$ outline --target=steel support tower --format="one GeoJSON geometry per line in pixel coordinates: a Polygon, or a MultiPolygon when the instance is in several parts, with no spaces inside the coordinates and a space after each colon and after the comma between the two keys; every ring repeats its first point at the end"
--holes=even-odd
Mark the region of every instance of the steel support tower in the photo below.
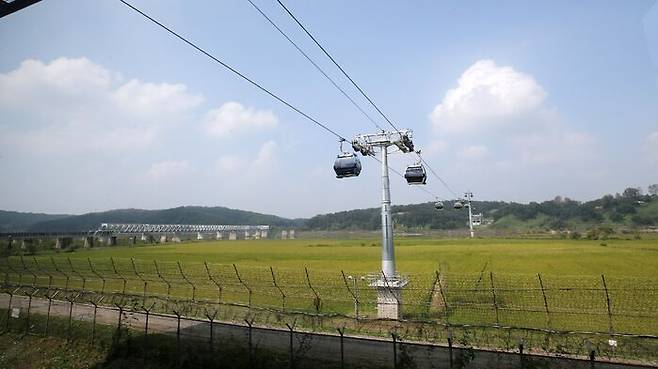
{"type": "Polygon", "coordinates": [[[404,153],[414,152],[414,147],[411,138],[412,130],[402,130],[400,131],[385,131],[374,134],[364,134],[355,136],[352,143],[354,150],[360,152],[364,155],[370,155],[375,156],[379,151],[381,166],[381,178],[382,196],[381,205],[382,239],[381,273],[371,279],[370,286],[376,288],[378,292],[378,318],[398,319],[400,314],[401,289],[407,285],[408,281],[399,275],[396,270],[393,234],[393,223],[392,219],[388,159],[388,148],[394,146],[404,153]]]}

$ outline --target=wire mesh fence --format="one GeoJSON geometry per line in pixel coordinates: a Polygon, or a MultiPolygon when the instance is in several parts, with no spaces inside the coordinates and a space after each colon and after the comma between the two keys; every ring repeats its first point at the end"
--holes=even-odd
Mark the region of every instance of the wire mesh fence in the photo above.
{"type": "Polygon", "coordinates": [[[228,264],[166,262],[126,259],[31,258],[5,258],[0,265],[0,272],[4,274],[4,290],[7,297],[17,287],[16,295],[37,297],[42,301],[71,299],[104,306],[124,306],[139,314],[166,314],[239,323],[252,319],[262,326],[284,328],[294,319],[297,328],[318,332],[335,332],[336,327],[343,327],[347,333],[390,337],[391,331],[404,340],[444,344],[450,341],[465,346],[517,350],[521,341],[525,349],[551,353],[581,355],[590,353],[584,346],[589,342],[598,357],[640,360],[649,363],[658,363],[658,281],[649,279],[617,278],[606,276],[579,276],[520,275],[484,272],[477,274],[430,273],[407,275],[409,282],[400,299],[402,316],[399,320],[377,320],[377,291],[369,285],[367,275],[346,271],[329,272],[306,269],[286,269],[270,267],[246,267],[228,264]]]}

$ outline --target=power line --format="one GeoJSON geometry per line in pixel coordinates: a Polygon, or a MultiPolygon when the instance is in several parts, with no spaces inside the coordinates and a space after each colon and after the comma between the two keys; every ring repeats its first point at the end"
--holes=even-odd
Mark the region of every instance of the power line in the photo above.
{"type": "Polygon", "coordinates": [[[279,4],[289,15],[304,31],[314,42],[342,73],[354,86],[361,94],[377,111],[391,126],[395,131],[400,131],[384,113],[380,109],[361,88],[340,65],[329,53],[316,39],[306,28],[294,15],[280,0],[276,0],[279,4]]]}
{"type": "Polygon", "coordinates": [[[248,77],[244,74],[229,65],[194,43],[176,32],[136,7],[124,0],[118,0],[131,9],[165,30],[171,34],[219,64],[238,76],[296,112],[343,141],[347,141],[345,138],[324,124],[302,111],[298,108],[248,77]]]}
{"type": "Polygon", "coordinates": [[[368,113],[364,111],[362,107],[337,84],[315,61],[305,52],[261,9],[251,0],[246,0],[284,37],[284,38],[295,47],[296,50],[300,53],[323,75],[334,87],[340,91],[342,95],[346,98],[377,128],[383,131],[383,129],[368,113]]]}

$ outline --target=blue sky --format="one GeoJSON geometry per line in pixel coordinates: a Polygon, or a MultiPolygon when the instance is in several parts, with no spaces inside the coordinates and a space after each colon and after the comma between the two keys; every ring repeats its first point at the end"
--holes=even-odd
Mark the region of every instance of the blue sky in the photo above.
{"type": "MultiPolygon", "coordinates": [[[[126,207],[161,208],[182,205],[221,205],[294,217],[354,208],[379,206],[379,163],[364,159],[364,171],[358,179],[336,180],[331,169],[338,147],[336,139],[129,10],[117,0],[89,1],[46,0],[0,20],[0,166],[4,179],[0,184],[0,208],[10,210],[77,213],[126,207]]],[[[480,200],[541,201],[559,195],[586,200],[630,186],[643,186],[658,182],[658,8],[655,1],[555,1],[542,4],[523,2],[346,1],[314,2],[291,0],[286,3],[399,127],[411,128],[426,159],[458,193],[471,189],[480,200]]],[[[133,0],[135,4],[345,136],[374,131],[372,126],[244,0],[190,2],[133,0]]],[[[358,94],[273,0],[254,0],[354,97],[358,94]]],[[[392,177],[393,203],[432,201],[427,193],[407,186],[400,177],[392,177]]],[[[430,177],[428,190],[444,198],[454,197],[435,179],[430,177]]],[[[414,161],[410,156],[392,155],[391,162],[399,171],[414,161]]]]}

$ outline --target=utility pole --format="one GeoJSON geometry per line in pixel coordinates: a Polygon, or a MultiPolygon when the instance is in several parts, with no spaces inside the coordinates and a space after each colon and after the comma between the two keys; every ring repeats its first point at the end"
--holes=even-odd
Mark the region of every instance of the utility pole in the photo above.
{"type": "Polygon", "coordinates": [[[469,217],[469,221],[470,237],[474,239],[474,233],[472,217],[472,210],[471,201],[473,197],[473,193],[469,191],[465,193],[465,199],[467,200],[467,204],[466,205],[468,208],[469,217]]]}
{"type": "Polygon", "coordinates": [[[372,282],[371,286],[378,289],[378,318],[399,319],[400,290],[408,283],[396,271],[393,236],[393,224],[391,210],[390,187],[388,161],[388,146],[395,146],[405,153],[414,152],[414,146],[411,139],[412,135],[412,130],[402,130],[400,131],[384,131],[374,134],[363,134],[355,136],[352,143],[354,150],[361,153],[365,156],[375,155],[378,150],[381,156],[381,166],[382,206],[381,210],[382,232],[382,248],[381,275],[378,280],[372,282]]]}

